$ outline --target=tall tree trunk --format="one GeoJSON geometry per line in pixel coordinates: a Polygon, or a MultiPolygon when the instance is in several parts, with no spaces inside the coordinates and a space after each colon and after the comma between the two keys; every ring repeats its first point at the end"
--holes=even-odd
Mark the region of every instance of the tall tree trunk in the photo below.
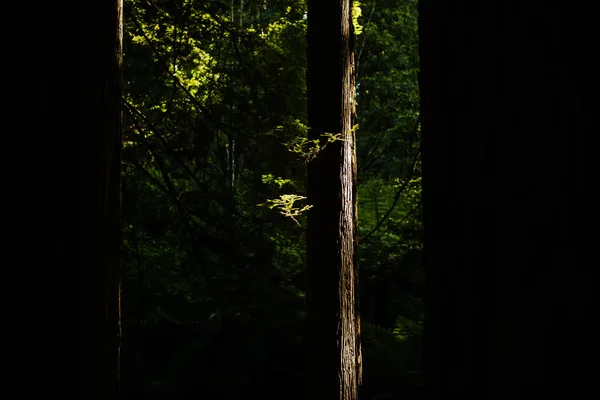
{"type": "Polygon", "coordinates": [[[307,78],[309,139],[322,139],[324,133],[341,134],[340,140],[328,144],[308,166],[308,203],[314,206],[308,213],[307,242],[308,281],[307,296],[307,399],[313,400],[338,398],[344,400],[356,399],[360,380],[360,322],[358,310],[358,299],[356,245],[357,235],[355,134],[352,129],[354,106],[354,64],[352,43],[351,0],[333,1],[308,0],[308,65],[307,78]]]}
{"type": "Polygon", "coordinates": [[[422,0],[420,8],[421,79],[424,213],[428,262],[425,337],[428,399],[479,399],[580,398],[589,390],[591,372],[582,367],[584,355],[591,349],[587,269],[582,261],[586,250],[585,238],[577,233],[585,230],[583,143],[589,115],[582,100],[589,80],[587,56],[592,38],[581,29],[589,26],[580,8],[545,2],[490,0],[479,2],[422,0]]]}
{"type": "Polygon", "coordinates": [[[79,307],[80,327],[79,337],[80,345],[80,399],[116,399],[118,394],[118,365],[120,330],[120,319],[118,270],[120,241],[120,165],[121,131],[122,57],[122,0],[96,1],[93,6],[80,4],[80,38],[79,95],[77,101],[79,108],[80,152],[79,169],[79,226],[75,248],[82,249],[79,307]]]}

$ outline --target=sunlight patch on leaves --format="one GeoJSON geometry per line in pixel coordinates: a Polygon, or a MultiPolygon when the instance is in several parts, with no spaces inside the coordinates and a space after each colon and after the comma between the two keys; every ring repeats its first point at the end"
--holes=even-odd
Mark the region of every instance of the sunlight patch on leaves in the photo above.
{"type": "Polygon", "coordinates": [[[302,207],[294,207],[295,202],[299,200],[303,200],[307,197],[293,194],[285,194],[276,199],[268,199],[267,202],[269,204],[262,203],[257,206],[265,206],[271,209],[278,208],[281,214],[292,219],[300,226],[300,224],[296,218],[306,211],[313,207],[312,205],[306,205],[302,207]]]}

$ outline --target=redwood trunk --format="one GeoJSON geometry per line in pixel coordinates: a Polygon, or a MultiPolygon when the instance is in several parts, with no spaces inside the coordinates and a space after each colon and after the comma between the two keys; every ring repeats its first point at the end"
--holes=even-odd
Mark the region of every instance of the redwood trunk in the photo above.
{"type": "Polygon", "coordinates": [[[356,162],[354,133],[352,127],[354,104],[354,63],[352,46],[351,0],[333,1],[312,0],[308,2],[308,67],[307,76],[309,139],[322,139],[323,133],[342,134],[340,140],[328,144],[308,166],[308,203],[314,206],[308,213],[307,242],[308,281],[307,294],[307,400],[331,399],[354,400],[357,396],[360,378],[360,351],[356,247],[356,162]]]}

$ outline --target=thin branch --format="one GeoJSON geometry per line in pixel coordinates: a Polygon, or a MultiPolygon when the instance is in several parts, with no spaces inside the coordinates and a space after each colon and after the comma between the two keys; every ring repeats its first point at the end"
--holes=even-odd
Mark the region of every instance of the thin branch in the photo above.
{"type": "Polygon", "coordinates": [[[395,195],[393,203],[390,208],[382,218],[370,232],[360,239],[360,241],[364,241],[381,227],[381,226],[385,221],[389,217],[396,206],[402,194],[407,187],[410,182],[411,178],[412,177],[421,151],[417,151],[413,159],[411,170],[403,185],[399,189],[395,195]]]}
{"type": "MultiPolygon", "coordinates": [[[[360,172],[364,176],[365,171],[368,171],[378,159],[380,159],[386,153],[384,149],[375,154],[375,151],[381,142],[381,139],[376,141],[376,142],[367,153],[367,160],[364,166],[361,167],[360,172]]],[[[416,123],[414,127],[410,132],[410,141],[407,148],[412,148],[416,134],[418,130],[420,122],[420,118],[417,118],[416,123]]],[[[395,139],[388,147],[396,143],[395,142],[399,139],[395,139]]],[[[362,180],[360,177],[357,182],[360,184],[362,180]]],[[[384,135],[379,135],[376,137],[380,138],[384,135]]]]}

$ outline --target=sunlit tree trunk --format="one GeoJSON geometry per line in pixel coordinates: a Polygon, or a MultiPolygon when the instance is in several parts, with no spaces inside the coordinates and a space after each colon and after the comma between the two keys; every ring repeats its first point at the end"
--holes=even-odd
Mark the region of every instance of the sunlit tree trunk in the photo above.
{"type": "Polygon", "coordinates": [[[595,345],[592,337],[587,260],[590,247],[585,241],[586,199],[583,162],[585,134],[596,111],[586,110],[590,78],[590,49],[596,46],[586,30],[592,26],[581,8],[546,2],[489,0],[478,2],[421,0],[420,12],[421,97],[424,219],[428,262],[425,338],[428,399],[491,399],[582,398],[592,388],[592,368],[585,367],[588,354],[595,345]]]}
{"type": "Polygon", "coordinates": [[[350,0],[334,1],[313,0],[308,2],[308,63],[307,80],[309,139],[322,139],[325,133],[342,135],[335,142],[328,144],[308,166],[308,201],[313,207],[308,213],[307,242],[308,281],[307,290],[307,400],[336,399],[346,400],[357,399],[360,380],[360,323],[358,305],[356,242],[357,235],[355,134],[352,129],[355,90],[351,16],[351,4],[350,0]]]}
{"type": "Polygon", "coordinates": [[[79,129],[80,139],[72,145],[79,146],[79,165],[72,172],[79,174],[79,226],[73,247],[83,251],[83,257],[80,261],[81,279],[77,282],[80,293],[79,304],[80,329],[79,333],[80,353],[80,399],[116,399],[118,395],[120,317],[118,268],[120,243],[120,161],[121,137],[122,48],[122,14],[123,0],[107,0],[80,4],[79,49],[80,59],[79,72],[79,95],[75,101],[79,110],[79,129]]]}

